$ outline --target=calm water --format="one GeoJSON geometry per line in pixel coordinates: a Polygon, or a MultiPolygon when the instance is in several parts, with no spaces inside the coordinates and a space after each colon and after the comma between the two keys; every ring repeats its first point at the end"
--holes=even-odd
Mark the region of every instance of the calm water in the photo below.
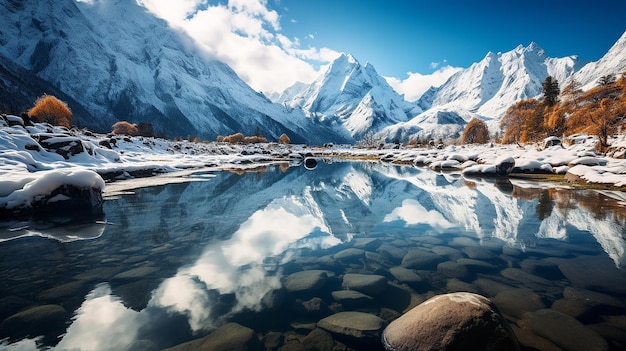
{"type": "MultiPolygon", "coordinates": [[[[255,330],[268,350],[302,341],[320,319],[338,311],[357,310],[373,313],[388,321],[435,294],[457,291],[474,291],[493,299],[512,325],[523,345],[546,350],[564,341],[590,333],[598,349],[626,350],[626,205],[621,194],[549,189],[494,180],[465,180],[454,174],[440,174],[419,168],[372,163],[320,163],[316,169],[272,167],[245,174],[220,172],[206,181],[138,189],[135,194],[106,200],[103,217],[80,222],[67,218],[55,218],[55,222],[13,222],[0,224],[0,335],[0,348],[15,349],[158,350],[202,337],[231,320],[255,330]],[[342,289],[342,277],[348,273],[376,274],[388,278],[388,290],[368,300],[337,301],[330,292],[342,289]],[[285,277],[304,270],[326,270],[328,278],[312,290],[301,292],[285,290],[285,277]],[[538,317],[542,310],[556,311],[562,320],[547,326],[538,317]]],[[[337,338],[336,344],[359,349],[347,339],[337,338]]]]}

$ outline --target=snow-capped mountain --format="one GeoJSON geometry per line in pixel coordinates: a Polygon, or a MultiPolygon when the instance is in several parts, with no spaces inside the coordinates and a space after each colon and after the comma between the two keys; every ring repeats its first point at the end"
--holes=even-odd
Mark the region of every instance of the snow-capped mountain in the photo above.
{"type": "Polygon", "coordinates": [[[598,79],[604,76],[613,74],[617,79],[622,73],[626,72],[626,31],[600,60],[586,64],[583,68],[576,72],[573,77],[581,86],[584,91],[598,85],[598,79]]]}
{"type": "Polygon", "coordinates": [[[508,108],[520,100],[538,97],[542,94],[542,84],[546,77],[551,76],[559,82],[566,82],[580,66],[577,57],[549,58],[543,49],[534,42],[525,47],[520,45],[507,53],[488,53],[484,59],[453,75],[441,86],[428,89],[416,103],[424,112],[407,122],[388,127],[376,134],[378,138],[388,141],[396,140],[405,141],[409,139],[443,139],[459,137],[468,121],[475,117],[485,121],[493,134],[499,131],[499,121],[508,108]]]}
{"type": "Polygon", "coordinates": [[[442,140],[460,137],[466,124],[473,118],[487,120],[488,124],[491,120],[483,116],[468,111],[463,109],[458,109],[443,107],[434,107],[418,115],[407,122],[400,123],[387,127],[375,134],[375,138],[387,141],[388,142],[405,141],[413,139],[422,140],[442,140]]]}
{"type": "Polygon", "coordinates": [[[276,101],[288,107],[302,109],[312,119],[321,123],[343,127],[351,136],[358,140],[367,133],[376,132],[387,126],[406,121],[422,111],[415,105],[407,102],[378,74],[373,66],[368,63],[361,65],[353,56],[343,54],[325,68],[324,72],[311,84],[304,86],[300,85],[290,88],[276,101]]]}
{"type": "Polygon", "coordinates": [[[419,101],[420,105],[428,108],[441,107],[466,110],[486,117],[497,118],[501,117],[508,108],[520,100],[536,97],[542,93],[542,84],[546,77],[551,76],[559,82],[565,82],[579,67],[577,57],[551,58],[536,43],[532,43],[526,47],[520,46],[506,53],[494,53],[490,52],[480,61],[450,77],[448,81],[438,88],[430,92],[419,101]]]}
{"type": "Polygon", "coordinates": [[[171,29],[164,20],[159,19],[132,0],[77,2],[73,0],[53,1],[3,1],[0,5],[0,18],[5,25],[0,35],[0,55],[6,60],[46,81],[84,107],[93,117],[76,113],[75,118],[80,125],[103,131],[110,130],[112,124],[119,120],[152,123],[156,131],[170,137],[190,135],[213,139],[218,135],[226,135],[239,132],[249,135],[259,131],[271,140],[286,132],[294,142],[315,142],[343,139],[325,126],[311,123],[298,111],[287,111],[253,90],[226,64],[206,57],[195,50],[189,38],[171,29]]]}

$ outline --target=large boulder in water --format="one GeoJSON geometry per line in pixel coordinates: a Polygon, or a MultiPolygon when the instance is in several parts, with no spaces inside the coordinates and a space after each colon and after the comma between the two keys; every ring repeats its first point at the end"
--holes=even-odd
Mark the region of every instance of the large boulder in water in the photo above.
{"type": "Polygon", "coordinates": [[[388,325],[383,332],[382,341],[385,349],[397,351],[414,350],[444,351],[459,350],[478,350],[491,351],[519,350],[519,345],[510,327],[492,302],[483,296],[472,293],[461,292],[435,296],[412,309],[388,325]]]}

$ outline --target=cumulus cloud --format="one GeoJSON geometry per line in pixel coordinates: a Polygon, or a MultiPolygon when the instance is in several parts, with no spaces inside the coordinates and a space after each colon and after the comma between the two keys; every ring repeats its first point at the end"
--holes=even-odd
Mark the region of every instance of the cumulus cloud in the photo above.
{"type": "Polygon", "coordinates": [[[301,48],[298,38],[289,38],[281,34],[280,17],[278,13],[267,7],[267,0],[229,0],[227,4],[209,5],[207,0],[184,0],[175,2],[168,0],[138,0],[142,5],[159,17],[163,18],[173,27],[189,35],[205,53],[231,66],[243,80],[255,89],[266,93],[281,92],[297,81],[309,82],[316,78],[318,72],[316,67],[329,62],[340,55],[329,48],[301,48]]]}
{"type": "Polygon", "coordinates": [[[437,87],[446,82],[448,78],[462,69],[462,68],[447,65],[440,68],[431,74],[425,75],[419,73],[407,72],[408,77],[404,79],[400,79],[392,77],[385,77],[388,83],[399,93],[405,95],[405,99],[409,101],[414,101],[418,99],[431,87],[437,87]]]}

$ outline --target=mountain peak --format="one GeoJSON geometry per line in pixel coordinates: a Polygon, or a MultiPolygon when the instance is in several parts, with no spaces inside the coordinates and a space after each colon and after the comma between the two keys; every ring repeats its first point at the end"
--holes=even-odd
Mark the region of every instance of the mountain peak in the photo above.
{"type": "Polygon", "coordinates": [[[331,64],[332,66],[337,65],[352,65],[359,64],[359,63],[353,55],[349,54],[341,53],[331,64]]]}

